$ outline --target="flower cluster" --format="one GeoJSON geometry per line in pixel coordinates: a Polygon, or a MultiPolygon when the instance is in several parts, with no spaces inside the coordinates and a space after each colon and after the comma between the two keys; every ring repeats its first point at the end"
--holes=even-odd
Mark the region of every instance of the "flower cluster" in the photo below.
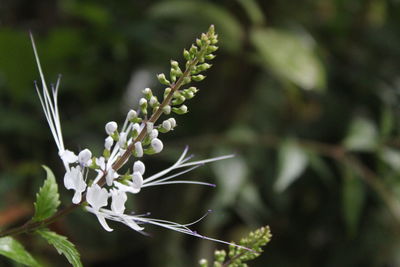
{"type": "Polygon", "coordinates": [[[63,139],[57,100],[60,78],[51,87],[51,93],[46,84],[32,35],[32,43],[41,79],[42,89],[35,85],[45,116],[58,149],[59,156],[65,168],[64,184],[67,189],[75,191],[71,202],[75,204],[86,204],[86,210],[96,215],[103,228],[108,231],[112,231],[106,220],[118,221],[137,231],[143,231],[143,224],[152,224],[195,236],[219,242],[226,242],[202,236],[187,227],[194,223],[183,225],[168,221],[148,218],[148,215],[135,215],[131,212],[125,213],[125,204],[128,198],[128,194],[137,194],[145,187],[181,183],[185,183],[211,186],[215,185],[204,182],[174,179],[206,163],[228,158],[232,155],[197,161],[190,161],[192,157],[187,155],[188,149],[186,148],[180,158],[170,167],[151,176],[145,177],[146,166],[140,159],[145,155],[160,153],[163,149],[163,143],[159,138],[159,134],[171,131],[177,126],[176,120],[170,115],[174,114],[180,115],[188,112],[185,101],[194,97],[198,91],[197,87],[187,86],[192,81],[197,82],[202,81],[205,77],[202,73],[212,66],[205,61],[214,59],[218,41],[212,25],[207,33],[203,34],[188,50],[184,50],[183,55],[186,61],[184,71],[180,67],[177,61],[171,59],[169,79],[164,73],[157,75],[158,81],[166,87],[160,101],[150,88],[144,89],[137,110],[130,109],[121,128],[114,120],[105,124],[106,135],[103,154],[97,157],[87,148],[76,154],[72,150],[65,149],[63,139]],[[132,166],[129,170],[123,174],[119,173],[120,168],[125,165],[132,166]],[[161,123],[157,122],[162,115],[167,117],[161,123]],[[130,157],[134,157],[134,162],[129,164],[130,157]]]}

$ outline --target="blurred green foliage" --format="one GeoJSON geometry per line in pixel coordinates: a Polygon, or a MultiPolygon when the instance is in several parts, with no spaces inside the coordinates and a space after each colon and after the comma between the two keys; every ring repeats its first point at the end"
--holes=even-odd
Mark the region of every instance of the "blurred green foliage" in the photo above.
{"type": "MultiPolygon", "coordinates": [[[[167,70],[169,59],[179,57],[182,49],[211,24],[215,24],[221,40],[217,58],[188,114],[179,118],[177,130],[163,137],[166,149],[160,156],[145,158],[153,172],[171,164],[187,143],[198,157],[226,153],[237,153],[237,158],[197,170],[192,176],[218,183],[215,190],[193,186],[167,186],[143,191],[129,205],[140,213],[151,211],[152,216],[182,222],[191,221],[210,208],[216,211],[196,227],[202,234],[226,240],[238,240],[251,230],[268,223],[274,236],[265,253],[250,266],[399,266],[400,186],[399,92],[400,46],[399,21],[400,3],[395,0],[344,1],[340,0],[263,1],[259,0],[149,1],[88,1],[67,0],[49,1],[3,0],[0,5],[0,161],[0,218],[4,227],[20,224],[33,213],[26,212],[12,218],[9,211],[18,212],[22,203],[32,203],[42,180],[41,164],[49,165],[60,183],[62,168],[32,83],[38,76],[28,35],[29,29],[34,33],[47,80],[55,82],[61,72],[60,110],[66,145],[75,151],[89,146],[100,153],[104,138],[103,125],[110,120],[121,121],[129,108],[135,107],[140,91],[147,86],[154,88],[157,73],[167,70]]],[[[52,226],[51,230],[67,236],[79,248],[84,266],[194,266],[201,257],[211,259],[216,244],[154,228],[146,229],[153,237],[142,236],[122,226],[114,225],[114,233],[103,232],[95,217],[80,211],[75,212],[52,226]]],[[[67,266],[67,262],[43,242],[20,235],[20,240],[37,259],[50,265],[67,266]]],[[[71,193],[61,188],[60,194],[64,205],[70,201],[71,193]]],[[[8,264],[0,258],[0,265],[8,264]]]]}

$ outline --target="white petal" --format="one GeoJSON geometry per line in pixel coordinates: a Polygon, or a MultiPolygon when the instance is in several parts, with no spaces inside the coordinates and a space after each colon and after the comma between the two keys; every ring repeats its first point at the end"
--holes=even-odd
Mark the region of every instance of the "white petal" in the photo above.
{"type": "Polygon", "coordinates": [[[74,204],[79,204],[81,201],[82,197],[82,193],[78,191],[75,191],[72,201],[74,204]]]}
{"type": "Polygon", "coordinates": [[[133,166],[133,172],[138,172],[142,175],[144,174],[145,170],[145,166],[143,162],[138,160],[137,162],[136,160],[133,166]]]}
{"type": "Polygon", "coordinates": [[[113,211],[118,214],[123,214],[125,210],[125,203],[127,200],[127,196],[125,192],[116,190],[117,189],[112,189],[114,190],[111,190],[112,201],[111,206],[112,211],[113,211]]]}
{"type": "Polygon", "coordinates": [[[120,147],[125,147],[125,145],[127,141],[127,133],[123,132],[121,133],[120,134],[119,138],[119,142],[118,142],[120,147]]]}
{"type": "MultiPolygon", "coordinates": [[[[107,172],[106,178],[106,182],[108,186],[111,186],[113,181],[116,177],[116,173],[114,169],[110,168],[107,172]]],[[[117,176],[118,178],[118,175],[117,176]]]]}
{"type": "Polygon", "coordinates": [[[143,179],[142,175],[138,172],[134,172],[132,176],[132,187],[139,192],[143,184],[143,179]]]}
{"type": "Polygon", "coordinates": [[[128,181],[128,185],[125,185],[116,181],[114,181],[114,185],[119,189],[117,190],[120,190],[124,192],[129,192],[135,194],[139,192],[140,190],[141,189],[136,189],[133,187],[133,183],[128,181]]]}
{"type": "Polygon", "coordinates": [[[74,163],[78,161],[78,157],[74,154],[75,153],[69,150],[64,150],[64,151],[59,154],[59,155],[63,162],[68,163],[74,163]]]}
{"type": "Polygon", "coordinates": [[[102,207],[107,205],[108,201],[109,194],[105,188],[100,188],[99,184],[94,184],[88,188],[86,198],[87,202],[92,206],[94,210],[98,210],[102,207]]]}

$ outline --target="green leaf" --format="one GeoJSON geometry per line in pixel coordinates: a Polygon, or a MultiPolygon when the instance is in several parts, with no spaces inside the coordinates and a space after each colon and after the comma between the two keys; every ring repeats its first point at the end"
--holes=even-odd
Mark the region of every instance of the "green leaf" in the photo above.
{"type": "Polygon", "coordinates": [[[372,121],[365,118],[357,117],[352,121],[345,139],[342,144],[348,149],[354,151],[373,151],[377,147],[378,139],[378,133],[377,129],[375,125],[372,121]]]}
{"type": "Polygon", "coordinates": [[[68,241],[66,237],[58,234],[49,230],[45,228],[43,229],[35,231],[42,237],[47,240],[48,243],[54,246],[59,254],[64,254],[65,258],[66,257],[70,264],[71,264],[75,267],[83,266],[80,260],[80,256],[74,245],[74,244],[69,241],[68,241]]]}
{"type": "Polygon", "coordinates": [[[281,145],[278,158],[279,162],[279,166],[278,173],[276,181],[274,185],[274,189],[278,192],[282,192],[297,179],[298,179],[306,168],[308,163],[308,157],[306,152],[293,140],[287,140],[281,145]]]}
{"type": "Polygon", "coordinates": [[[42,167],[46,170],[47,176],[43,186],[40,189],[36,196],[36,201],[34,204],[35,208],[35,212],[34,216],[32,220],[35,221],[41,221],[53,215],[56,211],[60,203],[59,199],[58,188],[54,175],[48,167],[44,166],[42,167]]]}
{"type": "Polygon", "coordinates": [[[0,254],[22,264],[29,266],[40,266],[40,264],[32,257],[30,253],[26,251],[24,247],[17,241],[11,237],[2,237],[4,238],[0,238],[0,254]]]}
{"type": "Polygon", "coordinates": [[[344,218],[349,234],[353,237],[356,233],[359,222],[362,209],[364,204],[365,196],[365,192],[364,185],[361,180],[361,179],[349,166],[345,166],[344,171],[343,177],[342,194],[343,214],[344,218]]]}
{"type": "Polygon", "coordinates": [[[251,32],[250,37],[252,43],[258,51],[262,64],[266,69],[275,73],[282,78],[290,81],[306,90],[322,90],[325,86],[325,72],[322,64],[314,51],[314,41],[306,34],[297,34],[287,31],[269,28],[270,29],[257,28],[251,32]]]}
{"type": "Polygon", "coordinates": [[[193,23],[194,20],[204,23],[207,26],[211,24],[215,25],[217,30],[220,34],[221,47],[228,50],[237,51],[240,47],[244,36],[244,32],[238,20],[229,12],[225,8],[209,2],[201,1],[190,1],[177,0],[173,1],[164,1],[152,6],[150,10],[150,15],[154,17],[169,18],[176,18],[193,23]]]}

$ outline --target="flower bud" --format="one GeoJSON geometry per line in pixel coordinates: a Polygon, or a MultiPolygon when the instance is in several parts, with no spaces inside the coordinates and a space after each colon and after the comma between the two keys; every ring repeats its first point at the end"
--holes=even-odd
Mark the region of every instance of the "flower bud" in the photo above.
{"type": "Polygon", "coordinates": [[[147,133],[151,133],[151,131],[152,131],[154,127],[154,123],[150,122],[147,122],[146,125],[147,133]]]}
{"type": "Polygon", "coordinates": [[[168,89],[167,87],[164,91],[163,97],[164,99],[168,96],[172,89],[168,87],[168,89]]]}
{"type": "Polygon", "coordinates": [[[206,77],[206,76],[199,74],[201,75],[196,75],[192,76],[192,79],[197,82],[199,82],[205,79],[206,77]]]}
{"type": "Polygon", "coordinates": [[[163,120],[162,127],[162,128],[166,130],[166,131],[170,131],[172,127],[171,122],[169,120],[165,120],[164,122],[163,120]]]}
{"type": "Polygon", "coordinates": [[[84,149],[79,153],[78,158],[79,163],[83,166],[85,166],[89,165],[91,160],[92,154],[90,150],[88,149],[84,149]]]}
{"type": "Polygon", "coordinates": [[[184,48],[183,54],[184,58],[188,61],[191,59],[189,51],[188,51],[185,49],[184,48]]]}
{"type": "Polygon", "coordinates": [[[108,122],[105,127],[105,130],[108,135],[112,135],[117,129],[117,127],[118,127],[116,122],[114,121],[110,121],[112,122],[108,122]]]}
{"type": "Polygon", "coordinates": [[[113,138],[109,136],[109,138],[108,136],[105,140],[104,146],[106,150],[111,150],[111,148],[113,144],[113,138]]]}
{"type": "Polygon", "coordinates": [[[163,144],[161,140],[157,138],[156,138],[151,141],[151,146],[155,153],[157,153],[161,152],[163,148],[163,144]]]}
{"type": "Polygon", "coordinates": [[[173,118],[169,118],[168,121],[170,122],[172,130],[173,129],[175,128],[177,124],[176,125],[176,120],[173,118]]]}
{"type": "Polygon", "coordinates": [[[180,115],[184,114],[188,112],[188,109],[186,105],[183,105],[178,108],[174,107],[173,109],[172,107],[172,111],[177,114],[180,115]]]}
{"type": "Polygon", "coordinates": [[[137,112],[133,110],[130,110],[127,115],[127,117],[128,121],[132,122],[133,120],[137,118],[137,112]]]}
{"type": "Polygon", "coordinates": [[[139,172],[142,176],[145,172],[145,166],[143,162],[138,160],[139,161],[135,161],[133,167],[133,172],[139,172]]]}
{"type": "Polygon", "coordinates": [[[139,105],[142,113],[145,115],[147,115],[147,100],[145,98],[141,98],[139,101],[139,105]]]}
{"type": "Polygon", "coordinates": [[[172,68],[177,69],[175,68],[179,68],[179,63],[177,61],[173,60],[171,60],[170,63],[172,68]]]}
{"type": "Polygon", "coordinates": [[[171,106],[169,105],[165,105],[167,106],[164,106],[162,110],[163,110],[163,113],[167,115],[170,114],[171,110],[171,106]]]}
{"type": "Polygon", "coordinates": [[[132,187],[136,190],[134,191],[139,190],[140,190],[143,184],[143,179],[142,175],[138,172],[134,172],[132,176],[132,187]]]}
{"type": "Polygon", "coordinates": [[[135,146],[134,155],[134,156],[138,157],[142,157],[143,155],[143,150],[141,142],[136,142],[134,146],[135,146]]]}
{"type": "Polygon", "coordinates": [[[170,85],[170,82],[166,79],[165,74],[161,73],[162,74],[158,74],[157,77],[160,83],[164,85],[170,85]]]}
{"type": "Polygon", "coordinates": [[[157,97],[153,96],[152,96],[149,101],[149,105],[153,108],[158,105],[159,105],[159,103],[157,99],[157,97]]]}
{"type": "Polygon", "coordinates": [[[158,137],[158,130],[157,129],[153,129],[149,135],[149,138],[152,139],[153,139],[158,137]]]}
{"type": "Polygon", "coordinates": [[[146,99],[148,100],[153,96],[152,92],[150,88],[146,88],[142,91],[146,99]]]}

